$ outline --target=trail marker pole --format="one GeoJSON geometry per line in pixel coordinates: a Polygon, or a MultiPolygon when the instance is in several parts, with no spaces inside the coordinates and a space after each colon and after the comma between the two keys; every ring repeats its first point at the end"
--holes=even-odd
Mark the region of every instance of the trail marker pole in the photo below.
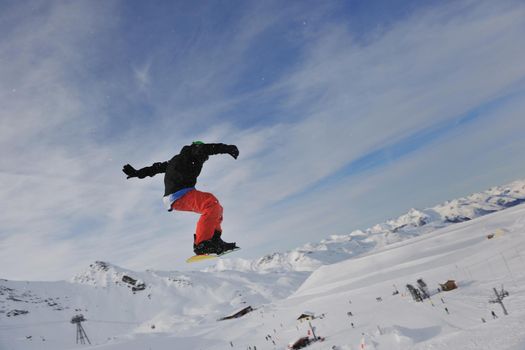
{"type": "Polygon", "coordinates": [[[310,321],[309,324],[309,325],[314,339],[317,340],[317,338],[315,334],[314,329],[310,321]]]}

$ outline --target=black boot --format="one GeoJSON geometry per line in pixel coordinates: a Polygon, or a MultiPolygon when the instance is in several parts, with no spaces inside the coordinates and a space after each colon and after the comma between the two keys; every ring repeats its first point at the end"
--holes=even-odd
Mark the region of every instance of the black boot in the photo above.
{"type": "Polygon", "coordinates": [[[198,244],[194,244],[194,253],[197,255],[212,254],[216,253],[217,254],[221,254],[217,252],[218,250],[215,244],[210,240],[205,240],[207,241],[203,241],[198,244]]]}
{"type": "MultiPolygon", "coordinates": [[[[221,237],[222,232],[217,230],[216,230],[213,235],[212,240],[213,241],[215,245],[219,246],[221,251],[224,252],[238,248],[236,245],[236,242],[229,243],[222,240],[221,237]]],[[[216,253],[219,254],[221,253],[216,253]]]]}
{"type": "MultiPolygon", "coordinates": [[[[220,237],[222,233],[219,231],[215,231],[213,237],[209,240],[203,241],[198,244],[194,244],[194,251],[196,255],[211,254],[215,254],[219,255],[225,252],[238,248],[235,242],[231,243],[224,242],[220,237]]],[[[194,234],[194,243],[196,238],[194,234]]]]}

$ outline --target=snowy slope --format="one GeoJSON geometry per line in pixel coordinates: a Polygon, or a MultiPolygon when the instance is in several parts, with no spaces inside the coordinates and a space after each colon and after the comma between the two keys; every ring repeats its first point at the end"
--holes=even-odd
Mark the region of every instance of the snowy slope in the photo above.
{"type": "Polygon", "coordinates": [[[325,341],[311,344],[307,349],[358,349],[363,342],[366,349],[525,349],[525,247],[525,205],[515,205],[524,199],[524,182],[516,183],[421,211],[412,210],[406,215],[364,231],[356,231],[347,236],[334,237],[306,248],[261,259],[272,268],[254,269],[255,262],[244,262],[243,271],[235,270],[178,272],[132,271],[102,262],[95,262],[68,281],[52,282],[21,282],[0,280],[0,350],[51,349],[73,349],[81,346],[75,344],[75,326],[69,322],[74,315],[83,314],[87,320],[83,325],[94,348],[107,350],[172,349],[285,349],[289,343],[307,335],[309,323],[296,321],[299,314],[309,311],[317,317],[311,321],[317,336],[326,337],[325,341]],[[418,278],[423,278],[429,287],[432,299],[417,303],[411,299],[404,286],[409,283],[415,285],[418,278]],[[494,296],[493,288],[500,290],[502,283],[510,295],[503,300],[511,315],[503,316],[500,305],[488,303],[494,296]],[[456,291],[437,293],[438,284],[454,278],[460,287],[456,291]],[[237,319],[217,321],[221,317],[230,315],[248,306],[256,309],[237,319]],[[493,309],[500,318],[491,319],[493,309]],[[400,293],[393,296],[396,287],[400,293]]]}
{"type": "Polygon", "coordinates": [[[331,335],[331,343],[352,345],[347,348],[356,348],[364,334],[369,349],[525,349],[525,330],[522,326],[525,316],[525,205],[513,209],[442,229],[430,234],[402,242],[363,257],[320,268],[314,272],[295,294],[285,301],[300,310],[305,309],[326,313],[327,317],[319,325],[319,333],[331,335]],[[407,283],[415,285],[418,278],[423,278],[430,287],[432,299],[419,304],[413,301],[404,288],[407,283]],[[492,288],[500,288],[502,284],[511,293],[504,301],[511,315],[503,318],[500,306],[488,303],[494,295],[492,288]],[[455,279],[460,287],[456,290],[438,293],[437,287],[449,279],[455,279]],[[501,317],[492,321],[492,309],[501,317]],[[393,296],[395,285],[402,293],[393,296]],[[344,310],[352,311],[352,318],[345,314],[344,310]],[[356,327],[354,331],[348,324],[353,321],[356,327]],[[496,232],[492,240],[486,237],[496,232]],[[375,297],[381,297],[382,301],[378,302],[375,297]]]}

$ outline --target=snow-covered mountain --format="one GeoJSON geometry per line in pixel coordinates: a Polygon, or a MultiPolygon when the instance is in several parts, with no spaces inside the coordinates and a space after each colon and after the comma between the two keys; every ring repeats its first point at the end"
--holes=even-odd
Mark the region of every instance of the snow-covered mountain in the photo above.
{"type": "Polygon", "coordinates": [[[188,337],[198,337],[198,333],[191,335],[199,324],[213,322],[236,311],[250,306],[257,307],[285,297],[298,288],[307,276],[303,273],[274,274],[270,277],[252,273],[230,272],[209,273],[196,271],[188,272],[131,271],[105,262],[97,261],[68,281],[52,282],[23,282],[0,280],[0,350],[23,349],[65,349],[75,347],[75,328],[70,322],[73,315],[82,314],[95,327],[85,326],[92,343],[111,342],[114,337],[133,332],[148,333],[168,332],[173,329],[188,331],[188,337]]]}
{"type": "Polygon", "coordinates": [[[405,214],[398,217],[364,230],[356,230],[346,235],[334,235],[316,244],[307,244],[299,248],[283,253],[273,253],[256,260],[232,259],[223,259],[211,270],[270,271],[312,271],[326,264],[330,264],[369,253],[382,247],[443,228],[453,224],[471,220],[487,214],[493,213],[525,202],[525,180],[519,180],[503,186],[494,187],[486,191],[446,202],[431,208],[421,210],[411,209],[405,214]]]}
{"type": "Polygon", "coordinates": [[[71,323],[73,316],[82,315],[86,320],[83,327],[93,347],[106,350],[171,349],[281,349],[310,333],[308,349],[363,349],[525,349],[525,244],[525,205],[518,205],[525,200],[525,181],[518,182],[420,211],[414,209],[398,218],[362,231],[356,231],[344,236],[333,236],[317,244],[311,244],[286,253],[277,253],[255,261],[221,260],[219,266],[212,270],[183,272],[132,271],[104,262],[94,262],[68,281],[50,282],[0,281],[0,350],[77,349],[76,325],[71,323]],[[405,287],[408,283],[417,287],[419,278],[425,280],[430,298],[419,302],[413,300],[405,287]],[[448,280],[454,280],[459,288],[448,292],[436,289],[448,280]],[[510,315],[504,317],[493,287],[500,296],[510,315]],[[310,318],[303,322],[297,320],[301,314],[310,318]],[[313,342],[312,331],[322,339],[313,342]],[[237,270],[227,270],[229,264],[237,270]]]}

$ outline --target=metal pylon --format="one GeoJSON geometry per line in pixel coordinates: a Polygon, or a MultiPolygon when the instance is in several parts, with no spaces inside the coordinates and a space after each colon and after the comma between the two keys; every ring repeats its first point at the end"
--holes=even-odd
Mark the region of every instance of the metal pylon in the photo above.
{"type": "Polygon", "coordinates": [[[81,322],[86,321],[86,320],[83,315],[76,315],[76,316],[72,318],[71,323],[77,325],[76,339],[76,343],[85,344],[87,339],[87,342],[91,345],[90,341],[83,327],[82,326],[81,322]]]}

